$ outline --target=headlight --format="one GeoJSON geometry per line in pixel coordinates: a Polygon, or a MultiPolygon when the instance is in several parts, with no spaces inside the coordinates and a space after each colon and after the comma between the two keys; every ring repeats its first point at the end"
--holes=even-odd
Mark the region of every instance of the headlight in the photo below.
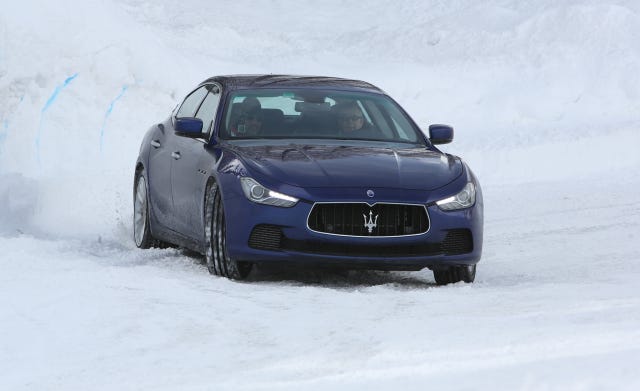
{"type": "Polygon", "coordinates": [[[240,180],[243,191],[246,197],[251,201],[262,204],[283,207],[293,207],[299,200],[296,198],[267,189],[251,178],[247,177],[242,177],[240,180]]]}
{"type": "Polygon", "coordinates": [[[460,192],[453,196],[436,202],[440,209],[447,211],[452,210],[457,210],[467,208],[472,206],[475,204],[476,194],[475,186],[472,182],[468,182],[465,186],[460,192]]]}

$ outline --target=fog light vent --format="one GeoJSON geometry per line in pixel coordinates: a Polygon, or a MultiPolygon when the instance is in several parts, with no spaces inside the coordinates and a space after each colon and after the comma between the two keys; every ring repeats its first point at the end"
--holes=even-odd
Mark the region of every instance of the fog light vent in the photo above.
{"type": "Polygon", "coordinates": [[[456,255],[468,253],[473,250],[473,243],[471,231],[467,229],[454,229],[448,231],[445,239],[442,243],[442,250],[445,255],[456,255]]]}
{"type": "Polygon", "coordinates": [[[254,227],[249,239],[249,246],[254,249],[271,250],[277,250],[281,249],[281,243],[283,235],[279,226],[261,224],[254,227]]]}

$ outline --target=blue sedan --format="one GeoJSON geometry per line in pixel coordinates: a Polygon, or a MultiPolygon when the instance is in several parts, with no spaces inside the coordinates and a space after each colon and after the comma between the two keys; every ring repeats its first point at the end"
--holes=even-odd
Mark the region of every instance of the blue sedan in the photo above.
{"type": "Polygon", "coordinates": [[[166,120],[150,128],[144,137],[135,168],[134,185],[134,240],[140,249],[169,243],[203,253],[210,273],[234,279],[244,279],[255,264],[286,263],[301,265],[327,265],[352,269],[409,270],[431,269],[438,284],[474,281],[483,241],[483,206],[480,185],[470,169],[459,157],[441,152],[434,145],[449,143],[453,138],[453,129],[445,125],[430,125],[428,138],[401,107],[378,87],[362,81],[327,77],[276,75],[236,75],[213,77],[203,82],[182,101],[166,120]]]}

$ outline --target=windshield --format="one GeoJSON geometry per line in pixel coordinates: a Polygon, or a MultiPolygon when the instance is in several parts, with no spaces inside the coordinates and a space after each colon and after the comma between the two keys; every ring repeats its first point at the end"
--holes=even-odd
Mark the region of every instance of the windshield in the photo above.
{"type": "Polygon", "coordinates": [[[391,99],[384,95],[367,93],[312,89],[259,89],[255,90],[241,90],[233,92],[226,107],[221,126],[220,137],[224,139],[287,138],[315,138],[368,140],[413,143],[424,143],[423,139],[407,117],[391,99]]]}

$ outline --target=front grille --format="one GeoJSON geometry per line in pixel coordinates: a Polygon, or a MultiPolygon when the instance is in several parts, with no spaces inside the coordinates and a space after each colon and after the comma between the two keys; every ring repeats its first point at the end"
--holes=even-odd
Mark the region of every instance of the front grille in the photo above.
{"type": "Polygon", "coordinates": [[[308,225],[310,229],[317,232],[340,235],[357,236],[400,236],[426,233],[429,229],[429,219],[425,207],[421,205],[395,204],[380,203],[370,206],[365,203],[321,203],[314,206],[308,218],[308,225]]]}
{"type": "Polygon", "coordinates": [[[453,229],[448,231],[444,241],[442,243],[442,250],[445,255],[455,255],[468,253],[473,250],[473,243],[471,231],[467,229],[453,229]]]}
{"type": "Polygon", "coordinates": [[[281,243],[283,236],[281,229],[278,226],[261,224],[256,226],[252,231],[249,240],[249,246],[256,249],[271,250],[279,250],[281,247],[281,243]]]}

